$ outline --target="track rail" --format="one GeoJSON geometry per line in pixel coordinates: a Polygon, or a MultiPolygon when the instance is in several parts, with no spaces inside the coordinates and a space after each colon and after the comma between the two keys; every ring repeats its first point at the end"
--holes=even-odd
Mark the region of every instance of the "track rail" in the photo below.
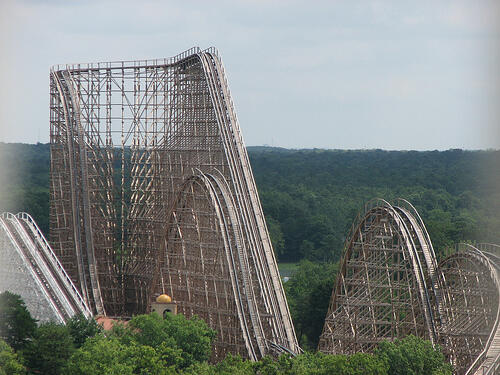
{"type": "Polygon", "coordinates": [[[434,318],[438,321],[439,324],[443,323],[444,315],[441,289],[442,290],[444,283],[443,278],[438,268],[438,264],[431,240],[425,225],[418,212],[412,204],[406,200],[400,198],[395,200],[395,207],[402,215],[408,223],[408,227],[412,232],[416,240],[415,242],[419,248],[418,254],[421,254],[421,262],[425,264],[429,275],[432,288],[432,292],[435,299],[435,309],[436,313],[434,318]]]}
{"type": "Polygon", "coordinates": [[[76,314],[81,313],[88,318],[93,315],[86,305],[83,299],[53,252],[45,238],[32,217],[26,213],[20,213],[16,215],[9,213],[3,213],[0,218],[13,244],[23,258],[26,265],[42,291],[49,301],[60,322],[63,322],[76,314]]]}

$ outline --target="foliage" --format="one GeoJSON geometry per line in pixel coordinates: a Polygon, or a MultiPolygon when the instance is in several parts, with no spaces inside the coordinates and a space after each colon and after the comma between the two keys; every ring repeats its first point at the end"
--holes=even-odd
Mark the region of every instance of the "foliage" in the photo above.
{"type": "Polygon", "coordinates": [[[158,350],[163,351],[170,347],[179,351],[181,359],[174,364],[180,368],[184,368],[189,366],[195,362],[202,362],[210,359],[211,349],[211,344],[216,332],[209,328],[204,321],[196,317],[187,320],[182,314],[175,315],[168,314],[163,318],[154,312],[148,315],[138,315],[132,318],[126,326],[122,325],[115,326],[113,331],[115,336],[120,338],[121,343],[128,344],[133,342],[142,345],[146,345],[158,350]]]}
{"type": "Polygon", "coordinates": [[[243,359],[239,356],[228,355],[225,359],[218,364],[212,367],[207,373],[208,375],[210,372],[222,375],[247,375],[254,374],[254,363],[243,359]]]}
{"type": "MultiPolygon", "coordinates": [[[[218,364],[210,364],[206,361],[194,361],[189,367],[182,369],[178,368],[157,350],[148,345],[142,345],[136,342],[125,343],[115,335],[108,337],[100,334],[87,340],[83,346],[72,355],[64,372],[70,375],[117,374],[148,374],[223,375],[354,375],[360,374],[375,375],[413,374],[451,375],[451,368],[439,351],[433,349],[430,342],[412,337],[392,343],[388,342],[381,343],[379,348],[374,354],[360,353],[352,355],[329,355],[321,353],[306,353],[293,357],[283,355],[277,359],[266,357],[256,362],[245,360],[238,356],[229,355],[218,364]]],[[[176,355],[181,355],[181,349],[176,355]]]]}
{"type": "Polygon", "coordinates": [[[8,344],[4,340],[0,339],[0,375],[22,375],[26,374],[26,370],[24,366],[18,356],[8,344]]]}
{"type": "Polygon", "coordinates": [[[38,374],[55,375],[60,374],[64,374],[63,368],[74,351],[73,340],[69,333],[68,329],[63,325],[51,322],[40,325],[36,331],[33,340],[27,344],[25,349],[22,352],[30,372],[38,374]]]}
{"type": "Polygon", "coordinates": [[[369,200],[379,197],[389,200],[399,197],[405,198],[415,205],[427,227],[435,248],[439,254],[458,241],[473,240],[496,243],[500,242],[500,219],[496,213],[500,210],[500,151],[473,151],[451,150],[440,152],[393,151],[371,150],[363,151],[315,150],[293,150],[259,147],[249,147],[249,156],[273,242],[282,238],[285,245],[276,252],[280,261],[293,262],[304,258],[314,261],[337,261],[340,257],[345,237],[357,214],[369,200]]]}
{"type": "MultiPolygon", "coordinates": [[[[285,286],[291,311],[300,342],[305,348],[314,348],[321,330],[332,288],[336,262],[340,259],[345,238],[357,214],[366,202],[377,196],[389,200],[400,196],[413,203],[421,215],[429,232],[438,256],[458,241],[479,240],[483,242],[500,243],[500,168],[500,151],[467,151],[457,150],[421,152],[389,151],[290,150],[256,147],[248,150],[273,246],[280,262],[296,262],[302,259],[324,263],[319,265],[304,261],[285,286]]],[[[81,346],[73,356],[80,359],[80,365],[88,352],[104,358],[106,344],[119,352],[118,358],[109,358],[109,373],[129,373],[141,371],[136,365],[143,358],[152,363],[165,363],[167,368],[194,373],[255,373],[288,373],[293,374],[320,373],[326,368],[333,370],[345,360],[350,363],[355,360],[323,358],[321,354],[305,354],[294,359],[281,359],[277,362],[265,360],[252,364],[234,357],[229,357],[215,368],[205,362],[209,355],[209,343],[214,334],[199,328],[180,329],[174,321],[162,323],[141,318],[126,328],[117,328],[108,339],[100,334],[86,341],[94,333],[91,323],[78,335],[79,328],[69,329],[76,347],[81,346]],[[170,329],[169,334],[162,333],[162,329],[170,329]]],[[[49,145],[0,144],[3,161],[9,168],[2,170],[4,182],[0,188],[0,211],[26,211],[34,217],[44,233],[48,233],[49,171],[49,145]]],[[[384,363],[391,366],[388,372],[418,374],[425,370],[441,374],[450,373],[446,367],[434,367],[422,361],[423,356],[411,357],[411,353],[429,353],[430,348],[403,341],[382,345],[376,357],[358,357],[361,362],[384,357],[384,363]],[[394,368],[399,363],[403,368],[394,368]]],[[[30,318],[7,327],[14,332],[9,341],[6,332],[4,307],[0,307],[0,335],[13,345],[21,348],[34,331],[34,321],[30,324],[30,318]]],[[[99,370],[98,364],[88,364],[93,370],[85,373],[107,373],[99,370]]],[[[23,314],[14,313],[7,318],[12,322],[23,314]]],[[[74,327],[82,327],[74,321],[74,327]]],[[[349,373],[360,373],[345,369],[349,373]]]]}
{"type": "Polygon", "coordinates": [[[275,253],[279,256],[284,254],[285,250],[285,244],[283,235],[280,224],[278,221],[271,217],[269,217],[266,221],[269,232],[271,239],[273,248],[275,253]]]}
{"type": "MultiPolygon", "coordinates": [[[[133,317],[127,324],[116,324],[111,332],[105,332],[93,321],[80,316],[73,317],[67,325],[46,322],[36,329],[32,339],[16,354],[5,341],[0,340],[0,375],[6,374],[22,375],[27,373],[20,352],[24,356],[29,372],[33,374],[45,374],[92,375],[96,374],[119,375],[171,375],[176,374],[195,375],[328,375],[353,375],[357,374],[378,375],[420,375],[424,374],[441,375],[451,375],[451,368],[440,351],[433,348],[430,342],[412,336],[393,342],[382,342],[373,354],[359,353],[352,355],[329,355],[309,352],[293,357],[283,355],[276,359],[267,356],[256,362],[229,355],[218,364],[209,364],[211,342],[216,333],[197,317],[188,320],[182,315],[168,315],[163,319],[155,313],[133,317]],[[74,346],[82,344],[77,350],[74,346]],[[80,328],[81,334],[75,334],[80,328]]],[[[300,264],[296,273],[297,279],[304,281],[292,287],[294,293],[301,293],[298,288],[307,284],[308,276],[319,274],[318,280],[308,278],[318,285],[331,274],[335,266],[330,264],[318,265],[305,261],[300,264]]]]}
{"type": "Polygon", "coordinates": [[[329,355],[318,352],[314,353],[307,352],[294,358],[284,355],[275,360],[267,356],[256,363],[244,360],[237,356],[227,356],[223,361],[216,365],[198,364],[187,369],[183,374],[218,375],[276,375],[280,374],[289,375],[355,375],[359,374],[370,375],[403,375],[407,374],[418,375],[424,374],[429,375],[451,375],[451,366],[445,360],[440,351],[434,349],[429,342],[412,336],[395,342],[383,342],[374,354],[358,353],[351,355],[329,355]]]}
{"type": "Polygon", "coordinates": [[[20,296],[6,291],[0,294],[0,338],[5,340],[13,349],[17,350],[23,348],[31,337],[34,335],[36,328],[36,320],[32,318],[20,296]]]}
{"type": "Polygon", "coordinates": [[[165,374],[176,373],[183,369],[196,364],[205,362],[210,358],[211,350],[211,342],[215,335],[214,331],[208,328],[205,322],[198,318],[187,319],[182,315],[167,314],[163,320],[156,312],[149,315],[139,315],[134,317],[126,324],[116,324],[107,338],[102,333],[86,340],[82,347],[76,351],[68,364],[67,370],[68,374],[93,374],[97,373],[122,374],[165,374]]]}
{"type": "Polygon", "coordinates": [[[92,337],[102,332],[102,327],[92,318],[87,319],[83,314],[78,314],[73,317],[66,322],[66,326],[72,339],[75,348],[80,348],[84,343],[87,338],[92,337]]]}
{"type": "Polygon", "coordinates": [[[283,277],[291,277],[296,271],[300,263],[278,263],[278,267],[280,275],[283,277]]]}
{"type": "Polygon", "coordinates": [[[403,339],[392,342],[381,342],[375,353],[379,357],[383,359],[389,366],[388,375],[426,375],[430,374],[437,375],[452,375],[452,367],[445,360],[444,356],[439,349],[434,349],[430,341],[426,341],[411,335],[403,339]]]}
{"type": "Polygon", "coordinates": [[[321,353],[306,353],[293,358],[287,355],[283,355],[276,360],[270,357],[265,357],[259,361],[253,362],[247,360],[243,360],[238,356],[234,356],[228,355],[221,363],[211,366],[207,365],[203,366],[198,365],[186,370],[183,374],[216,375],[311,375],[355,375],[359,374],[374,375],[387,375],[387,364],[381,359],[374,355],[362,353],[351,355],[328,355],[321,353]]]}
{"type": "Polygon", "coordinates": [[[319,352],[314,354],[308,353],[300,356],[294,361],[289,374],[306,374],[325,375],[332,374],[353,375],[357,374],[372,375],[385,375],[387,370],[386,364],[374,355],[363,353],[358,353],[350,356],[346,355],[327,355],[319,352]]]}
{"type": "Polygon", "coordinates": [[[335,276],[337,272],[337,265],[328,263],[317,264],[306,260],[301,262],[292,276],[284,285],[287,298],[294,325],[299,343],[302,347],[310,349],[315,349],[317,345],[323,326],[333,286],[335,276]]]}
{"type": "Polygon", "coordinates": [[[156,350],[149,346],[145,345],[141,345],[134,342],[127,344],[122,343],[118,337],[106,337],[100,334],[87,340],[81,348],[76,351],[67,363],[65,374],[72,375],[93,375],[97,374],[120,375],[138,374],[147,375],[163,375],[176,373],[174,369],[156,350]]]}

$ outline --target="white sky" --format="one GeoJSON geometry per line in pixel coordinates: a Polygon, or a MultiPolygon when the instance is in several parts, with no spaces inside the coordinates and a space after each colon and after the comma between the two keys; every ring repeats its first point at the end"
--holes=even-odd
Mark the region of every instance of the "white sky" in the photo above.
{"type": "Polygon", "coordinates": [[[269,145],[296,148],[311,147],[350,149],[369,148],[399,149],[500,148],[500,2],[495,0],[441,1],[282,1],[248,0],[244,1],[92,0],[0,0],[0,141],[33,143],[49,141],[48,77],[51,64],[169,57],[193,46],[216,46],[222,55],[243,133],[247,145],[269,145]]]}

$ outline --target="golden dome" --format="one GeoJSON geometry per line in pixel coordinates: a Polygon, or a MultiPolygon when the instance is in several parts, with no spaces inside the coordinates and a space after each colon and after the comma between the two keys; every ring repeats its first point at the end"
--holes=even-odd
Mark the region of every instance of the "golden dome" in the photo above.
{"type": "Polygon", "coordinates": [[[172,298],[166,294],[161,294],[156,298],[156,302],[159,303],[168,303],[172,302],[172,298]]]}

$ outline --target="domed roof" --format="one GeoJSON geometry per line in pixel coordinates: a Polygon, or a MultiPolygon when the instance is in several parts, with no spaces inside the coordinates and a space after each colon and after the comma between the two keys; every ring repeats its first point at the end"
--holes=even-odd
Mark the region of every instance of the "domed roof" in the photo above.
{"type": "Polygon", "coordinates": [[[166,294],[161,294],[156,298],[156,302],[159,303],[168,303],[172,302],[172,298],[166,294]]]}

